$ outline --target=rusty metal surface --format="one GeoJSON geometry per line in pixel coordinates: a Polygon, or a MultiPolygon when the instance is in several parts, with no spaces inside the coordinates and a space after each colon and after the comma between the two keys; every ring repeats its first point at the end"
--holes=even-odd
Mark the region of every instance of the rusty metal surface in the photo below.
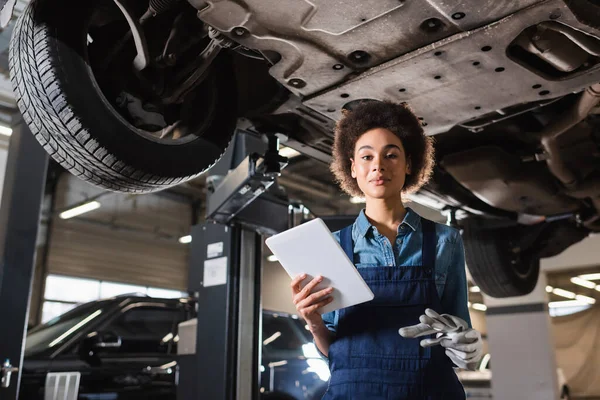
{"type": "Polygon", "coordinates": [[[431,135],[444,132],[456,125],[515,104],[532,102],[562,96],[579,91],[600,81],[600,68],[596,67],[583,74],[562,80],[551,80],[545,79],[510,59],[505,49],[515,37],[527,27],[548,19],[551,12],[561,10],[560,22],[596,36],[600,33],[580,23],[562,1],[551,0],[532,7],[485,27],[453,36],[374,68],[332,90],[306,100],[304,104],[335,119],[340,117],[340,110],[347,101],[358,98],[390,99],[396,101],[407,101],[426,124],[425,131],[431,135]],[[481,51],[486,46],[493,47],[488,51],[481,51]],[[496,68],[504,68],[500,73],[496,68]],[[533,85],[542,85],[534,89],[533,85]]]}
{"type": "Polygon", "coordinates": [[[198,17],[208,24],[249,48],[275,51],[281,55],[281,60],[271,68],[270,74],[299,96],[306,96],[322,91],[347,79],[348,75],[382,63],[442,39],[491,23],[539,1],[535,0],[511,1],[488,1],[465,0],[457,2],[446,2],[435,0],[413,2],[401,0],[332,1],[328,0],[303,1],[295,0],[268,1],[260,0],[190,0],[191,4],[199,9],[198,17]],[[366,51],[369,55],[368,59],[357,60],[351,55],[357,51],[366,51]],[[435,18],[439,24],[437,28],[421,28],[422,24],[435,18]]]}

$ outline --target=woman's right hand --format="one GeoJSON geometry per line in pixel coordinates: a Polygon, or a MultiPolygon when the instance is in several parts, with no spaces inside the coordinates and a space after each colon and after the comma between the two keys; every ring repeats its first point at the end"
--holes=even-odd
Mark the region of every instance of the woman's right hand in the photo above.
{"type": "Polygon", "coordinates": [[[332,296],[324,298],[333,292],[333,288],[329,287],[311,294],[311,291],[323,280],[323,276],[317,276],[302,288],[300,284],[306,278],[306,274],[302,274],[292,280],[291,285],[293,296],[293,302],[297,310],[307,323],[311,330],[318,327],[323,324],[321,313],[321,308],[334,300],[332,296]]]}

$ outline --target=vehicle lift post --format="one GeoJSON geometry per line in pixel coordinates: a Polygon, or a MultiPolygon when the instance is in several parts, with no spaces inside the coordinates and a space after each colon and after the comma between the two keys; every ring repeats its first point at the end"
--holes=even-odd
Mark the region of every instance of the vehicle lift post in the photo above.
{"type": "Polygon", "coordinates": [[[29,312],[37,237],[40,221],[40,215],[49,157],[47,153],[37,141],[19,114],[14,114],[12,126],[13,131],[10,140],[0,211],[0,400],[17,400],[22,371],[25,339],[29,312]]]}
{"type": "Polygon", "coordinates": [[[222,158],[208,173],[207,221],[193,227],[191,247],[188,291],[197,299],[197,318],[195,326],[187,336],[181,326],[178,348],[178,400],[206,399],[217,400],[255,400],[259,398],[261,319],[260,288],[261,283],[262,241],[261,234],[274,234],[288,229],[290,222],[289,201],[276,194],[276,178],[287,164],[287,159],[278,155],[278,138],[274,135],[268,136],[268,143],[261,137],[238,129],[230,146],[222,158]]]}

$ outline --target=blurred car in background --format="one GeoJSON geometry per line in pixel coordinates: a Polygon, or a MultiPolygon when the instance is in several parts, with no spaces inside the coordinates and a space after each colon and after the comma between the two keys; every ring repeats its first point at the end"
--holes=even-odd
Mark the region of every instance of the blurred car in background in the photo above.
{"type": "MultiPolygon", "coordinates": [[[[46,390],[53,390],[59,381],[69,379],[70,384],[79,386],[78,400],[175,400],[179,369],[177,360],[178,324],[195,317],[194,307],[188,298],[162,299],[129,294],[112,298],[85,303],[29,331],[27,335],[19,399],[25,400],[42,400],[46,390]]],[[[326,363],[318,355],[303,321],[294,316],[263,310],[263,343],[261,369],[261,395],[263,399],[320,399],[327,388],[329,373],[326,363]]]]}

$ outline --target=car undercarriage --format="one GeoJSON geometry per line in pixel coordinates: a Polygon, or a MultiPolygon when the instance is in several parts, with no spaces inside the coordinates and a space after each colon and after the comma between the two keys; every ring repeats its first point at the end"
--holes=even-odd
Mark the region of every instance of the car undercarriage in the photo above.
{"type": "Polygon", "coordinates": [[[175,185],[204,173],[223,153],[236,126],[267,135],[278,134],[286,139],[284,144],[320,161],[329,162],[334,128],[343,111],[364,100],[406,102],[420,119],[425,133],[434,137],[437,163],[432,181],[410,198],[448,214],[449,222],[464,230],[467,263],[474,278],[486,293],[499,297],[528,293],[537,281],[540,258],[556,255],[600,228],[600,4],[593,0],[464,1],[454,4],[434,0],[415,2],[393,0],[364,2],[225,0],[216,1],[138,0],[90,1],[84,5],[72,0],[36,0],[21,19],[11,46],[11,74],[21,111],[39,140],[60,164],[85,180],[110,190],[143,193],[175,185]],[[69,27],[62,27],[68,19],[56,9],[70,7],[81,17],[69,27]],[[68,77],[80,78],[76,88],[68,77]]]}

